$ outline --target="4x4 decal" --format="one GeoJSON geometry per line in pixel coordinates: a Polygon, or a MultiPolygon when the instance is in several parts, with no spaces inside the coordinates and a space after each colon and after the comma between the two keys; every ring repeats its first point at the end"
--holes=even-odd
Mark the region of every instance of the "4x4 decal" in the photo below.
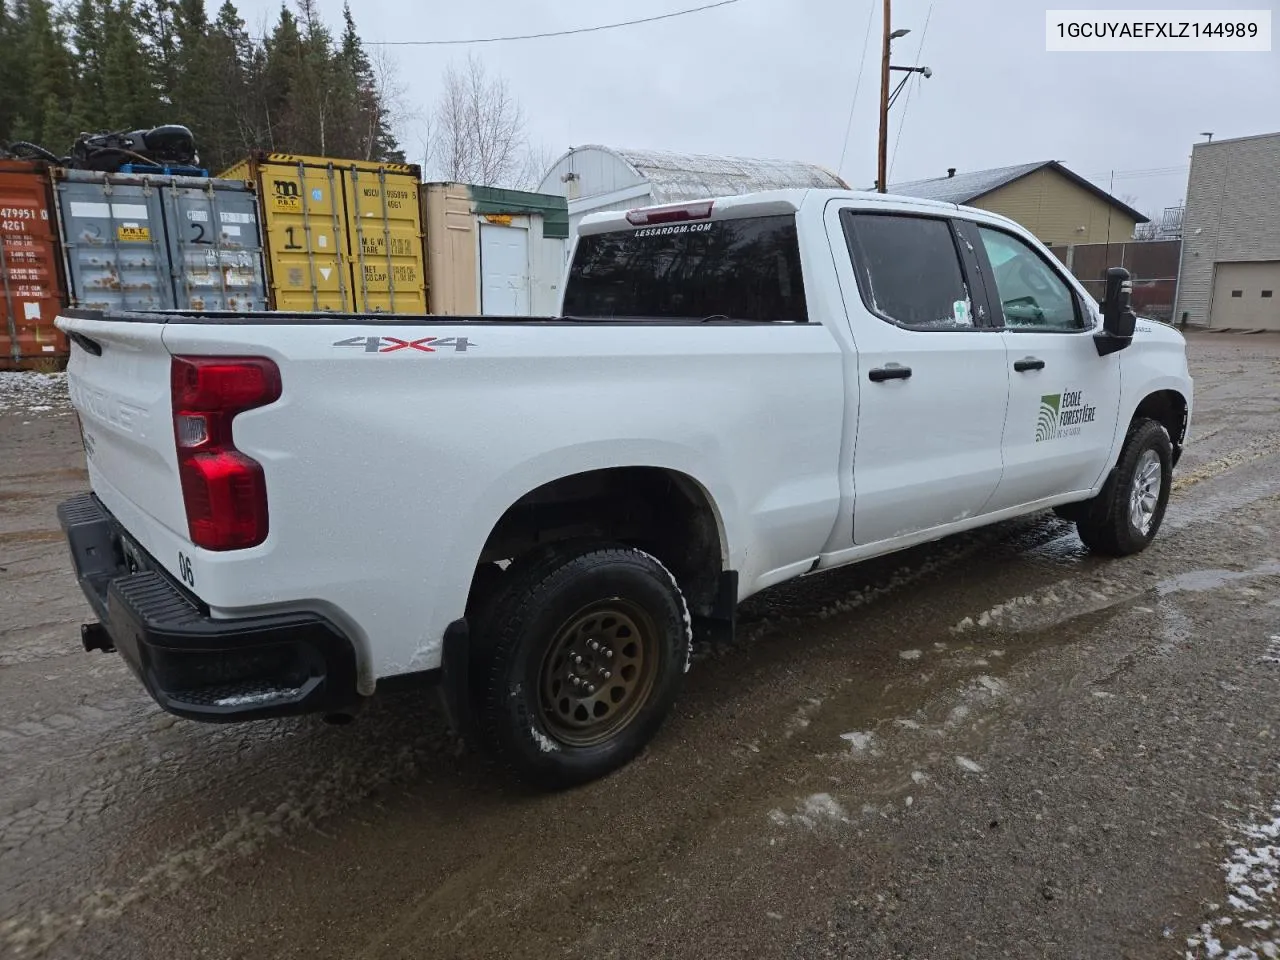
{"type": "Polygon", "coordinates": [[[466,337],[449,337],[441,338],[430,336],[408,340],[389,336],[356,336],[332,343],[336,347],[362,347],[365,353],[388,353],[406,350],[428,353],[433,353],[443,348],[452,347],[455,352],[465,352],[476,345],[466,337]]]}

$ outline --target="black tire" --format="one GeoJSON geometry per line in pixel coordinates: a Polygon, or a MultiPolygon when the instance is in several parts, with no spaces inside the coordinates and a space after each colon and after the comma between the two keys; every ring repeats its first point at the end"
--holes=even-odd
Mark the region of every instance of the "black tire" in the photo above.
{"type": "Polygon", "coordinates": [[[482,618],[472,659],[478,733],[484,749],[521,779],[543,789],[560,789],[599,778],[633,759],[657,732],[678,695],[689,660],[691,629],[683,596],[667,568],[645,552],[619,545],[589,544],[544,550],[511,565],[491,609],[482,618]]]}
{"type": "Polygon", "coordinates": [[[1078,535],[1092,553],[1110,556],[1126,556],[1142,551],[1156,536],[1166,511],[1172,482],[1172,446],[1165,428],[1155,420],[1141,419],[1131,425],[1111,480],[1097,497],[1086,503],[1076,521],[1078,535]],[[1150,494],[1143,498],[1145,503],[1154,495],[1154,503],[1149,514],[1143,511],[1141,524],[1135,518],[1131,503],[1139,471],[1149,471],[1152,452],[1159,464],[1158,493],[1154,481],[1147,485],[1150,494]]]}

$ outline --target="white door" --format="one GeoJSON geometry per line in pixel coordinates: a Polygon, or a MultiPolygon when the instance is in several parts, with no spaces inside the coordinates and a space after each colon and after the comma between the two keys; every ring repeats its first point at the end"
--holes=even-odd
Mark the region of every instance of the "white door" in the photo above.
{"type": "Polygon", "coordinates": [[[989,509],[996,510],[1023,505],[1056,495],[1090,489],[1106,470],[1117,424],[1121,353],[1099,356],[1093,339],[1095,311],[1077,296],[1054,261],[1017,236],[993,227],[968,225],[995,289],[987,289],[993,315],[1004,318],[1003,338],[1010,378],[1009,406],[1004,429],[1004,474],[989,509]]]}
{"type": "Polygon", "coordinates": [[[507,316],[530,316],[528,229],[486,224],[480,225],[481,311],[482,315],[507,316]]]}
{"type": "Polygon", "coordinates": [[[843,210],[841,216],[844,239],[853,259],[858,291],[846,299],[858,356],[858,403],[854,461],[854,543],[861,545],[903,536],[966,519],[983,513],[1002,476],[1001,442],[1009,382],[1004,346],[998,331],[988,327],[985,312],[975,311],[971,288],[972,257],[959,246],[948,218],[843,210]]]}
{"type": "Polygon", "coordinates": [[[1210,325],[1216,328],[1257,328],[1280,331],[1280,261],[1261,261],[1257,262],[1221,262],[1216,265],[1210,325]]]}

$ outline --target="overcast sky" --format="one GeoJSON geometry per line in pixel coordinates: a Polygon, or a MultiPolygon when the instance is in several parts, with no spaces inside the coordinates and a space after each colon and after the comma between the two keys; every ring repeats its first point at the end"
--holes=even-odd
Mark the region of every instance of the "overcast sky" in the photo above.
{"type": "MultiPolygon", "coordinates": [[[[570,37],[462,46],[389,47],[412,111],[429,114],[446,64],[474,52],[505,78],[528,112],[530,136],[553,156],[586,143],[812,161],[836,168],[857,188],[874,183],[881,0],[741,0],[733,5],[662,22],[570,37]],[[844,137],[869,18],[872,30],[846,151],[844,137]]],[[[1106,188],[1113,169],[1115,194],[1133,196],[1149,216],[1184,197],[1191,145],[1209,130],[1219,139],[1280,131],[1280,51],[1237,54],[1086,54],[1045,52],[1045,9],[1142,6],[1152,4],[1015,0],[894,0],[894,26],[913,31],[894,45],[894,63],[930,65],[933,78],[912,80],[913,88],[894,109],[890,139],[891,183],[942,175],[951,165],[963,171],[1055,158],[1106,188]],[[1177,172],[1151,176],[1134,172],[1173,167],[1177,172]]],[[[633,19],[699,5],[706,0],[479,0],[423,3],[419,0],[351,0],[364,40],[449,39],[550,31],[633,19]]],[[[252,32],[276,15],[280,0],[239,0],[252,32]]],[[[1202,9],[1277,8],[1277,0],[1201,1],[1180,5],[1202,9]]],[[[407,154],[421,156],[421,124],[411,119],[400,132],[407,154]]],[[[343,0],[318,0],[336,33],[343,0]]]]}

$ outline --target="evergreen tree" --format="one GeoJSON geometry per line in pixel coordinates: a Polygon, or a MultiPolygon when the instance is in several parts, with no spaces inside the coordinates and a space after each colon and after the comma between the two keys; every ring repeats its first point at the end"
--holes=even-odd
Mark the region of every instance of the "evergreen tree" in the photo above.
{"type": "Polygon", "coordinates": [[[103,0],[79,0],[72,20],[70,40],[75,56],[74,75],[71,108],[71,123],[78,132],[94,129],[102,122],[105,112],[105,99],[103,84],[105,5],[103,0]]]}
{"type": "Polygon", "coordinates": [[[210,27],[202,0],[177,0],[171,11],[173,29],[174,49],[169,72],[172,77],[172,84],[169,89],[172,106],[171,118],[188,126],[198,135],[198,146],[216,140],[221,133],[220,112],[227,93],[216,87],[210,45],[210,27]]]}
{"type": "Polygon", "coordinates": [[[25,53],[20,44],[20,24],[12,0],[0,0],[0,51],[4,51],[0,58],[0,148],[7,143],[14,131],[21,106],[21,95],[20,78],[25,74],[26,58],[25,53]]]}
{"type": "Polygon", "coordinates": [[[285,0],[268,39],[251,40],[233,0],[223,0],[211,22],[203,0],[0,0],[0,145],[22,138],[38,142],[57,154],[66,154],[77,133],[143,128],[165,123],[182,123],[193,129],[203,164],[217,171],[256,149],[370,159],[404,160],[393,134],[383,79],[364,49],[349,7],[344,7],[342,35],[336,42],[313,0],[285,0]]]}
{"type": "Polygon", "coordinates": [[[399,147],[393,134],[383,92],[380,88],[379,79],[364,49],[355,25],[349,2],[344,2],[343,13],[344,27],[339,55],[340,62],[350,85],[358,139],[356,156],[367,159],[379,158],[396,162],[405,162],[403,152],[399,147]]]}
{"type": "Polygon", "coordinates": [[[25,60],[21,68],[19,89],[21,94],[11,139],[26,139],[41,143],[53,152],[60,154],[67,151],[75,133],[70,115],[72,81],[71,57],[61,25],[50,0],[21,0],[14,6],[19,19],[17,39],[25,60]]]}
{"type": "Polygon", "coordinates": [[[155,84],[151,57],[136,26],[138,13],[131,0],[119,0],[116,4],[106,9],[103,28],[104,42],[102,81],[104,96],[104,115],[101,122],[90,125],[88,129],[96,131],[145,128],[167,122],[172,112],[159,95],[155,84]]]}
{"type": "Polygon", "coordinates": [[[261,142],[258,135],[259,123],[254,108],[255,90],[250,81],[256,54],[256,49],[232,0],[224,0],[207,38],[207,56],[211,87],[217,94],[214,98],[214,108],[206,129],[200,131],[199,147],[203,163],[216,173],[237,161],[261,142]]]}

